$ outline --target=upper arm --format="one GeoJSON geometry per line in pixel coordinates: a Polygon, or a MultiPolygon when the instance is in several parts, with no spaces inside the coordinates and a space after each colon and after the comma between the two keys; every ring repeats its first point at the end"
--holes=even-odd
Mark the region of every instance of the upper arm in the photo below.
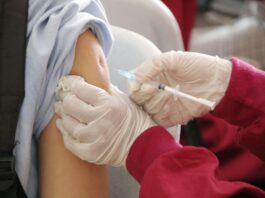
{"type": "Polygon", "coordinates": [[[74,64],[72,69],[71,74],[76,75],[82,76],[88,82],[97,86],[105,89],[108,90],[110,85],[109,80],[109,74],[107,65],[105,57],[102,49],[93,33],[89,32],[84,32],[78,39],[75,52],[75,57],[74,64]]]}
{"type": "MultiPolygon", "coordinates": [[[[83,161],[75,156],[64,147],[63,141],[60,133],[55,124],[57,116],[55,114],[52,119],[41,135],[39,141],[39,161],[40,183],[40,196],[45,198],[62,197],[66,198],[75,197],[81,198],[84,197],[91,197],[95,198],[100,197],[108,197],[108,180],[106,167],[96,165],[83,161]]],[[[75,52],[75,58],[71,74],[82,76],[87,82],[108,90],[109,88],[109,76],[106,61],[102,50],[95,36],[90,32],[85,32],[78,37],[75,52]]]]}

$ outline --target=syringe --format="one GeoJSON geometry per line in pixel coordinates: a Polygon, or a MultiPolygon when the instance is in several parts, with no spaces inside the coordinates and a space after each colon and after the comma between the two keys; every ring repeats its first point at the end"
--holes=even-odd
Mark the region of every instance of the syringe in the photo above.
{"type": "MultiPolygon", "coordinates": [[[[215,102],[210,101],[202,98],[198,98],[188,94],[182,92],[175,88],[173,88],[162,83],[157,82],[153,81],[148,81],[147,84],[151,84],[150,85],[155,87],[161,90],[163,90],[171,93],[176,96],[180,97],[185,98],[194,102],[196,102],[203,105],[210,107],[211,110],[213,110],[215,105],[215,102]]],[[[117,69],[117,72],[121,75],[130,80],[136,80],[136,77],[134,73],[124,70],[117,69]]]]}

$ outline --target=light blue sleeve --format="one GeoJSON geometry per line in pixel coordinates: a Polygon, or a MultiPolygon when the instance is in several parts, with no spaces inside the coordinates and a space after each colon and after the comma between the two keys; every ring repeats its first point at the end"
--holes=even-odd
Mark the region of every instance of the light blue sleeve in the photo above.
{"type": "Polygon", "coordinates": [[[17,144],[14,150],[16,157],[16,168],[23,187],[26,191],[29,198],[36,198],[38,190],[37,157],[37,144],[38,138],[41,132],[49,122],[54,113],[53,106],[55,99],[55,90],[60,77],[69,73],[73,64],[75,47],[78,36],[89,28],[95,33],[103,49],[106,57],[110,51],[112,46],[112,37],[103,7],[99,1],[95,0],[29,0],[29,7],[26,60],[25,79],[25,96],[21,110],[18,123],[16,136],[17,144]]]}

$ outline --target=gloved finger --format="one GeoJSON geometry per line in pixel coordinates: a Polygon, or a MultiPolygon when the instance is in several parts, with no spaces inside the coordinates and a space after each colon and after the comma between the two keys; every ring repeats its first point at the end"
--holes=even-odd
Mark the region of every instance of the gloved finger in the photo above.
{"type": "MultiPolygon", "coordinates": [[[[85,126],[85,125],[79,122],[73,118],[69,116],[65,115],[62,119],[57,119],[56,121],[56,125],[59,130],[60,130],[62,134],[68,134],[66,135],[71,136],[71,138],[78,141],[79,142],[84,141],[79,138],[79,130],[86,127],[85,126]]],[[[87,138],[89,141],[89,133],[87,133],[87,138]]]]}
{"type": "Polygon", "coordinates": [[[153,116],[153,120],[158,124],[166,128],[174,126],[178,124],[182,124],[182,115],[177,111],[173,112],[170,110],[168,111],[163,113],[159,113],[153,116]]]}
{"type": "Polygon", "coordinates": [[[104,147],[101,147],[100,143],[98,143],[98,144],[94,142],[90,143],[84,142],[86,143],[83,143],[73,138],[67,134],[62,134],[65,147],[75,155],[81,159],[85,161],[97,164],[101,165],[100,164],[102,163],[98,163],[98,155],[101,154],[104,149],[104,147]]]}
{"type": "Polygon", "coordinates": [[[106,123],[101,123],[99,118],[98,121],[92,122],[88,124],[85,124],[81,123],[70,116],[66,115],[61,119],[58,119],[58,121],[56,121],[56,126],[58,123],[58,128],[63,130],[63,131],[69,135],[74,139],[84,143],[84,142],[89,143],[93,142],[102,137],[102,131],[103,131],[101,126],[106,127],[106,123]]]}
{"type": "Polygon", "coordinates": [[[183,101],[181,97],[180,99],[176,101],[172,101],[172,103],[174,103],[176,108],[172,109],[169,116],[172,122],[172,123],[179,124],[186,124],[186,123],[194,118],[190,113],[190,110],[193,109],[193,106],[186,106],[186,102],[188,101],[183,101]]]}
{"type": "Polygon", "coordinates": [[[62,119],[60,118],[61,119],[56,119],[56,127],[58,128],[62,135],[63,134],[67,134],[68,133],[65,128],[64,128],[62,123],[62,119]]]}
{"type": "Polygon", "coordinates": [[[139,89],[139,90],[132,92],[130,96],[133,101],[139,105],[143,105],[145,102],[149,100],[160,91],[156,88],[148,84],[141,84],[140,88],[139,89]]]}
{"type": "Polygon", "coordinates": [[[182,102],[179,99],[177,100],[174,99],[174,97],[170,97],[166,104],[163,107],[159,112],[153,115],[152,116],[153,120],[163,127],[171,127],[177,124],[181,124],[185,122],[186,118],[187,119],[185,115],[189,112],[183,108],[180,103],[182,102]]]}
{"type": "Polygon", "coordinates": [[[78,82],[85,82],[83,78],[79,76],[72,75],[69,75],[61,77],[58,83],[58,85],[56,89],[56,98],[59,100],[63,100],[65,96],[71,93],[73,86],[78,82]]]}
{"type": "Polygon", "coordinates": [[[85,102],[94,106],[104,103],[110,96],[110,94],[106,91],[105,90],[95,86],[87,83],[83,81],[84,82],[76,82],[74,86],[72,88],[72,93],[85,102]]]}
{"type": "Polygon", "coordinates": [[[156,94],[153,94],[153,97],[144,103],[143,107],[145,111],[152,115],[157,113],[161,111],[163,107],[167,104],[169,99],[172,97],[173,97],[171,93],[159,90],[159,91],[156,92],[156,94]]]}
{"type": "Polygon", "coordinates": [[[55,103],[54,106],[55,113],[61,117],[63,117],[65,115],[62,105],[62,103],[63,102],[59,101],[55,103]]]}
{"type": "Polygon", "coordinates": [[[86,146],[78,141],[78,140],[72,138],[69,134],[65,133],[62,133],[63,141],[66,148],[71,152],[78,157],[83,160],[89,161],[89,157],[88,159],[89,153],[89,148],[86,148],[86,146]]]}
{"type": "Polygon", "coordinates": [[[71,94],[71,92],[65,91],[61,90],[63,89],[59,89],[57,90],[56,91],[56,99],[60,101],[61,101],[67,96],[71,94]]]}
{"type": "Polygon", "coordinates": [[[139,82],[143,83],[154,79],[161,74],[161,72],[169,71],[169,68],[171,68],[173,63],[173,57],[176,52],[172,51],[166,53],[164,53],[160,55],[156,56],[151,59],[148,60],[143,63],[138,67],[135,69],[136,79],[139,82]]]}
{"type": "Polygon", "coordinates": [[[157,121],[158,120],[162,119],[166,117],[168,117],[168,115],[169,115],[172,108],[173,107],[171,107],[167,104],[165,104],[161,109],[160,111],[152,115],[151,115],[153,120],[157,121]]]}
{"type": "Polygon", "coordinates": [[[141,86],[141,83],[138,82],[134,80],[129,80],[128,83],[128,89],[129,93],[131,93],[135,92],[139,90],[141,86]]]}
{"type": "Polygon", "coordinates": [[[78,98],[74,95],[70,95],[64,98],[61,109],[61,111],[65,114],[69,115],[81,122],[84,123],[88,123],[94,120],[106,111],[106,105],[95,106],[91,106],[91,105],[86,103],[78,98]]]}
{"type": "MultiPolygon", "coordinates": [[[[105,122],[104,119],[99,118],[99,119],[89,123],[85,126],[79,125],[76,127],[73,135],[75,139],[80,140],[78,141],[85,143],[83,142],[89,143],[101,141],[101,143],[105,141],[104,140],[105,135],[109,135],[113,135],[112,131],[108,129],[110,129],[115,130],[113,129],[117,126],[112,126],[111,127],[112,123],[105,122]],[[107,134],[106,133],[106,131],[108,131],[107,134]]],[[[107,138],[110,139],[112,138],[107,138]]]]}
{"type": "Polygon", "coordinates": [[[157,121],[157,125],[158,124],[163,127],[166,128],[172,127],[176,125],[175,122],[171,122],[173,121],[169,118],[171,117],[166,117],[168,118],[160,119],[161,120],[157,121]]]}
{"type": "Polygon", "coordinates": [[[60,119],[58,119],[56,120],[56,124],[57,128],[61,130],[63,133],[67,133],[69,135],[73,138],[75,138],[74,133],[75,133],[75,129],[78,128],[76,127],[83,124],[79,122],[73,118],[69,116],[66,115],[60,119]]]}

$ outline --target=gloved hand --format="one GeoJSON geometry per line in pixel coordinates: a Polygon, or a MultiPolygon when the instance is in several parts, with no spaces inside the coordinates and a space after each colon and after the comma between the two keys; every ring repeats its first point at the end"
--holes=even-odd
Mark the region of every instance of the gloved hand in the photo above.
{"type": "Polygon", "coordinates": [[[147,113],[135,104],[122,92],[117,88],[112,85],[109,93],[102,89],[86,83],[81,77],[75,76],[68,76],[61,78],[57,92],[57,97],[61,100],[55,104],[55,111],[61,118],[57,120],[56,124],[62,134],[65,147],[81,159],[96,164],[106,164],[115,166],[119,166],[125,163],[130,147],[138,136],[147,129],[155,125],[147,113]]]}
{"type": "Polygon", "coordinates": [[[152,80],[160,82],[172,87],[176,87],[181,91],[196,97],[203,98],[218,103],[224,95],[228,86],[232,69],[232,65],[230,61],[215,57],[197,53],[176,51],[172,51],[160,55],[150,60],[148,60],[138,67],[135,72],[137,77],[136,81],[130,81],[129,85],[130,85],[129,89],[131,93],[131,97],[138,105],[143,106],[144,110],[150,114],[157,123],[165,127],[173,126],[177,124],[183,124],[208,112],[210,108],[206,106],[196,103],[184,98],[174,96],[171,94],[161,90],[159,90],[145,83],[152,80]]]}

